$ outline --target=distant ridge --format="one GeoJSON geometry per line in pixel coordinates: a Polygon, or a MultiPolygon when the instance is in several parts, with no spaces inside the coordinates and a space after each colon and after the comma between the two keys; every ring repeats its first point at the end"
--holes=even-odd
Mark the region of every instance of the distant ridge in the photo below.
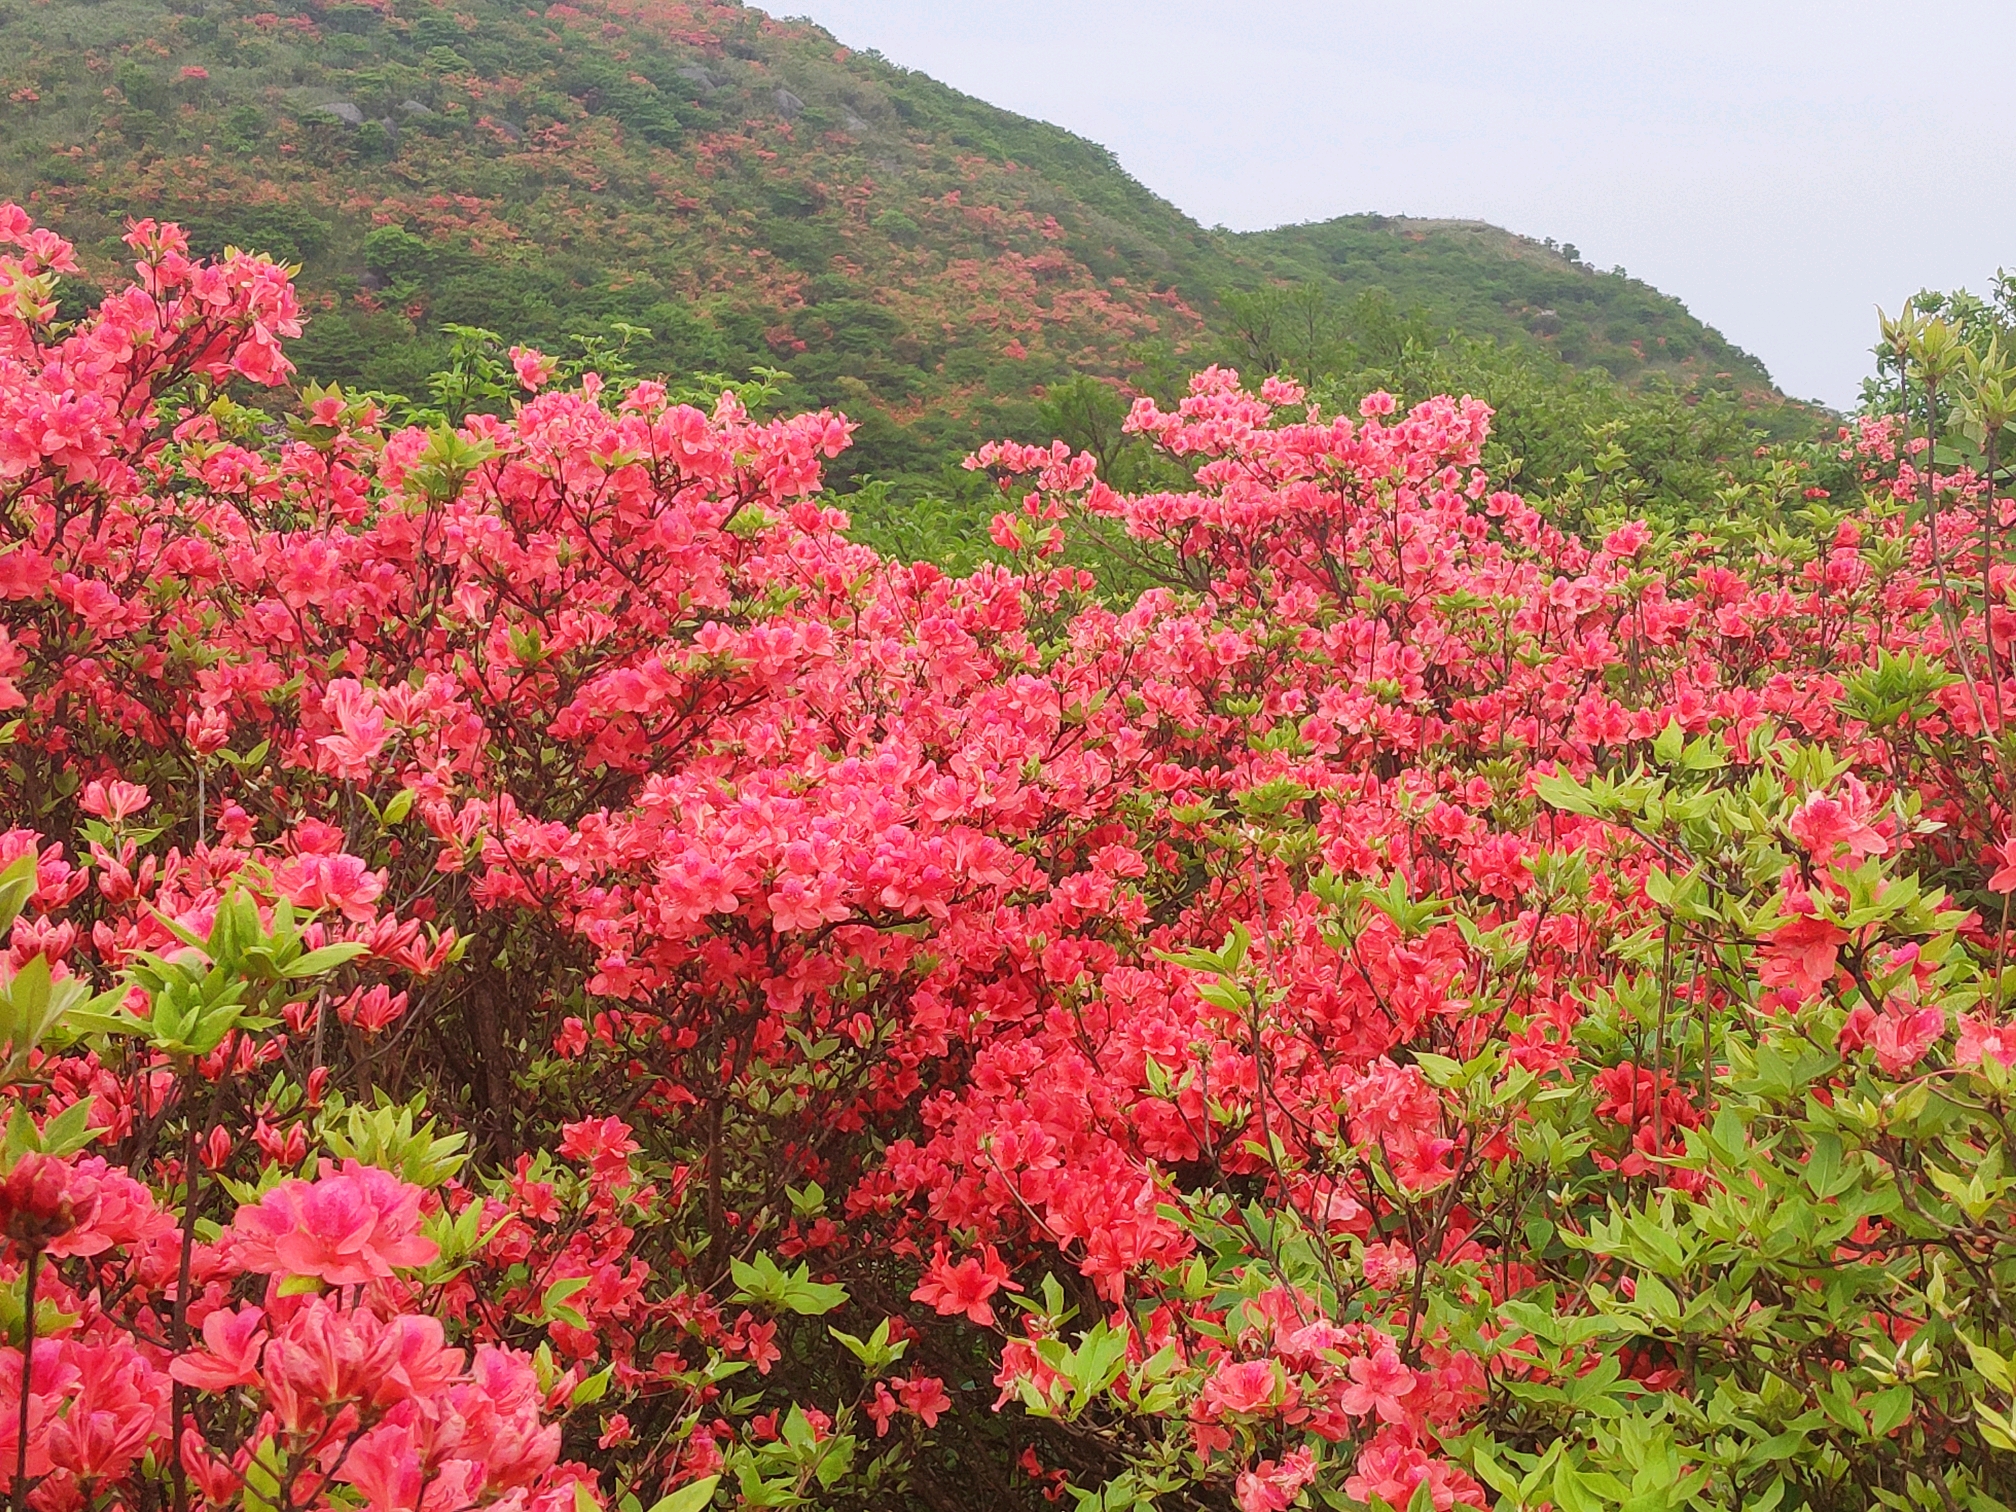
{"type": "Polygon", "coordinates": [[[1028,432],[1043,387],[1080,370],[1133,381],[1239,352],[1239,298],[1290,283],[1345,301],[1373,293],[1424,326],[1539,348],[1631,383],[1654,373],[1776,397],[1763,367],[1649,285],[1575,264],[1560,250],[1475,222],[1359,216],[1244,235],[1209,231],[1127,175],[1106,149],[843,45],[819,28],[723,0],[584,0],[533,8],[503,0],[340,0],[0,0],[0,196],[20,200],[80,243],[94,268],[112,267],[123,220],[143,213],[183,220],[201,248],[246,244],[301,263],[312,320],[296,354],[306,375],[412,393],[441,360],[449,324],[479,325],[546,346],[624,322],[653,334],[629,339],[642,367],[743,374],[760,365],[788,369],[793,402],[835,404],[864,422],[852,466],[885,473],[932,468],[988,433],[1028,432]]]}

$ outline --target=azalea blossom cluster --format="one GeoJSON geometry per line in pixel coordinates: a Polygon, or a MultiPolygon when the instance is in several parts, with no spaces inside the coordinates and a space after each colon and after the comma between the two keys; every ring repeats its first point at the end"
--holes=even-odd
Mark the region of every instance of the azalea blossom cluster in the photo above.
{"type": "MultiPolygon", "coordinates": [[[[1626,525],[1585,543],[1485,475],[1486,407],[1457,398],[1326,415],[1292,384],[1207,370],[1173,410],[1142,400],[1129,421],[1191,479],[1183,490],[1121,496],[1067,449],[998,444],[972,460],[1003,484],[999,560],[960,578],[856,545],[819,479],[851,428],[832,413],[758,419],[730,392],[704,412],[655,384],[557,386],[541,353],[514,350],[523,400],[454,428],[390,430],[369,400],[314,388],[282,427],[225,388],[282,379],[296,314],[283,269],[257,257],[193,263],[173,228],[135,227],[136,282],[69,327],[50,295],[69,250],[9,211],[0,334],[0,709],[10,718],[0,862],[24,866],[5,974],[61,1008],[12,1044],[5,1231],[18,1305],[0,1361],[0,1454],[45,1512],[116,1500],[443,1512],[688,1493],[677,1505],[888,1505],[933,1473],[927,1441],[1000,1456],[1018,1495],[1129,1485],[1271,1512],[1306,1503],[1484,1508],[1504,1492],[1482,1435],[1535,1458],[1563,1431],[1540,1404],[1585,1379],[1642,1397],[1693,1386],[1663,1324],[1614,1347],[1548,1332],[1672,1294],[1613,1243],[1609,1205],[1730,1202],[1728,1082],[1763,1035],[1815,1043],[1814,1106],[1855,1107],[1866,1082],[1992,1078],[2016,1060],[1999,982],[2016,868],[2000,739],[2009,661],[1974,654],[2009,588],[1991,560],[2008,503],[1963,477],[1933,540],[1883,427],[1851,438],[1880,499],[1762,551],[1626,525]],[[1125,531],[1161,584],[1121,601],[1067,552],[1081,518],[1125,531]]],[[[1870,1208],[1845,1222],[1840,1250],[1882,1268],[1889,1345],[1948,1326],[1898,1300],[1930,1276],[1900,1216],[1870,1208]]],[[[1924,1404],[1892,1423],[1962,1461],[1961,1429],[1924,1404]]]]}
{"type": "Polygon", "coordinates": [[[559,1428],[545,1420],[550,1398],[525,1353],[488,1345],[469,1354],[446,1345],[442,1321],[424,1311],[413,1273],[438,1253],[421,1233],[423,1192],[380,1170],[347,1162],[310,1180],[288,1179],[240,1210],[218,1239],[184,1248],[180,1225],[147,1188],[99,1156],[68,1160],[31,1151],[20,1156],[6,1180],[4,1229],[18,1262],[41,1272],[30,1300],[40,1309],[31,1349],[0,1348],[0,1401],[14,1430],[5,1446],[8,1476],[27,1475],[34,1506],[77,1506],[130,1493],[145,1461],[180,1467],[183,1494],[217,1507],[238,1506],[250,1487],[273,1505],[319,1505],[340,1484],[376,1509],[441,1505],[560,1509],[574,1505],[574,1487],[588,1472],[558,1466],[559,1428]],[[198,1337],[172,1348],[170,1310],[198,1337]]]}

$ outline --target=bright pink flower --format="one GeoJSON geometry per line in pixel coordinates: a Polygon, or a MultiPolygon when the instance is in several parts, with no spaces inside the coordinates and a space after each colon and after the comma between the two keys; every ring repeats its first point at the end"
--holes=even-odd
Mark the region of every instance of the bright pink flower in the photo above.
{"type": "Polygon", "coordinates": [[[46,1450],[50,1466],[83,1479],[113,1482],[128,1472],[163,1428],[171,1388],[169,1381],[124,1340],[108,1344],[68,1343],[65,1362],[75,1375],[65,1389],[65,1411],[47,1425],[46,1450]]]}
{"type": "Polygon", "coordinates": [[[1631,520],[1618,527],[1604,541],[1604,551],[1613,557],[1628,558],[1635,557],[1651,539],[1651,528],[1643,521],[1631,520]]]}
{"type": "Polygon", "coordinates": [[[2005,1067],[2016,1065],[2016,1024],[1996,1024],[1982,1017],[1970,1015],[1960,1018],[1954,1061],[1961,1066],[1976,1065],[1990,1058],[2005,1067]]]}
{"type": "Polygon", "coordinates": [[[1381,1420],[1394,1423],[1406,1422],[1410,1415],[1405,1400],[1416,1384],[1414,1374],[1390,1345],[1381,1345],[1372,1355],[1352,1357],[1347,1366],[1350,1382],[1341,1393],[1340,1404],[1345,1412],[1359,1417],[1375,1413],[1381,1420]]]}
{"type": "Polygon", "coordinates": [[[1815,860],[1824,865],[1843,857],[1853,866],[1869,856],[1888,854],[1891,842],[1871,824],[1871,800],[1865,786],[1853,776],[1844,779],[1838,796],[1815,794],[1808,798],[1791,817],[1787,828],[1815,860]]]}
{"type": "Polygon", "coordinates": [[[402,1314],[385,1320],[366,1309],[339,1306],[325,1294],[300,1307],[268,1341],[261,1364],[260,1381],[283,1421],[295,1430],[318,1421],[330,1410],[350,1403],[383,1410],[410,1401],[431,1399],[461,1388],[464,1354],[445,1346],[442,1325],[434,1317],[402,1314]]]}
{"type": "Polygon", "coordinates": [[[1236,1480],[1235,1495],[1240,1512],[1285,1512],[1315,1476],[1317,1467],[1312,1451],[1305,1447],[1286,1454],[1279,1460],[1262,1460],[1250,1470],[1241,1471],[1236,1480]]]}
{"type": "Polygon", "coordinates": [[[76,1182],[70,1166],[63,1160],[31,1150],[19,1156],[4,1182],[0,1182],[0,1232],[24,1249],[41,1249],[59,1242],[90,1221],[95,1211],[96,1187],[76,1182]]]}
{"type": "Polygon", "coordinates": [[[324,765],[334,776],[346,780],[367,780],[392,733],[388,719],[369,693],[354,679],[344,678],[333,681],[323,695],[323,707],[336,724],[337,733],[321,737],[316,743],[324,754],[324,765]]]}
{"type": "Polygon", "coordinates": [[[346,1160],[341,1171],[312,1182],[291,1179],[270,1190],[257,1204],[240,1208],[230,1233],[231,1253],[247,1270],[273,1275],[313,1276],[331,1285],[349,1285],[392,1275],[396,1269],[429,1264],[439,1252],[436,1244],[419,1233],[422,1191],[383,1171],[346,1160]]]}
{"type": "Polygon", "coordinates": [[[1011,1285],[1006,1267],[994,1246],[988,1245],[979,1258],[971,1257],[950,1264],[941,1245],[913,1294],[911,1299],[932,1305],[940,1315],[964,1314],[970,1321],[985,1327],[993,1326],[997,1318],[988,1299],[1005,1285],[1011,1285]]]}
{"type": "Polygon", "coordinates": [[[250,1305],[233,1310],[218,1309],[205,1318],[202,1329],[205,1351],[180,1355],[169,1364],[173,1378],[201,1390],[216,1392],[255,1382],[258,1378],[258,1366],[266,1340],[263,1310],[250,1305]]]}
{"type": "Polygon", "coordinates": [[[631,1128],[617,1117],[587,1119],[564,1125],[559,1148],[560,1153],[570,1159],[587,1162],[596,1178],[606,1182],[627,1180],[629,1175],[629,1158],[642,1147],[631,1136],[631,1128]]]}
{"type": "Polygon", "coordinates": [[[529,391],[536,392],[550,382],[557,364],[534,348],[515,346],[510,349],[510,356],[514,370],[522,386],[529,391]]]}
{"type": "Polygon", "coordinates": [[[875,1423],[877,1438],[886,1436],[893,1420],[901,1410],[901,1405],[895,1396],[891,1394],[885,1382],[876,1381],[874,1395],[863,1405],[863,1412],[875,1423]]]}
{"type": "Polygon", "coordinates": [[[767,1375],[774,1364],[781,1359],[781,1350],[776,1343],[777,1325],[774,1321],[760,1320],[745,1312],[737,1322],[736,1334],[743,1354],[759,1375],[767,1375]]]}
{"type": "Polygon", "coordinates": [[[408,1007],[409,995],[405,992],[394,993],[382,983],[371,987],[355,989],[334,1004],[337,1016],[342,1023],[353,1025],[368,1037],[383,1031],[401,1018],[408,1007]]]}
{"type": "Polygon", "coordinates": [[[1449,1512],[1459,1504],[1480,1509],[1491,1504],[1487,1494],[1467,1474],[1444,1460],[1432,1458],[1424,1449],[1383,1432],[1360,1451],[1353,1473],[1345,1482],[1345,1493],[1359,1502],[1369,1502],[1377,1497],[1393,1508],[1409,1508],[1418,1487],[1426,1483],[1435,1512],[1449,1512]]]}
{"type": "Polygon", "coordinates": [[[369,923],[376,917],[375,901],[383,894],[384,878],[356,856],[345,854],[329,855],[305,852],[290,857],[273,868],[274,884],[299,908],[312,911],[333,909],[355,923],[369,923]]]}
{"type": "Polygon", "coordinates": [[[86,784],[78,803],[86,812],[116,823],[143,811],[151,801],[149,791],[145,786],[119,780],[106,783],[95,780],[86,784]]]}
{"type": "Polygon", "coordinates": [[[1291,1403],[1296,1395],[1294,1384],[1286,1378],[1277,1362],[1270,1360],[1248,1360],[1222,1364],[1204,1386],[1200,1402],[1207,1415],[1215,1416],[1226,1412],[1248,1414],[1267,1412],[1291,1403]]]}
{"type": "Polygon", "coordinates": [[[1765,985],[1790,989],[1803,999],[1812,997],[1833,979],[1837,966],[1839,946],[1849,938],[1844,930],[1826,920],[1801,916],[1773,932],[1757,955],[1758,976],[1765,985]]]}
{"type": "Polygon", "coordinates": [[[939,1378],[918,1372],[899,1382],[898,1391],[904,1410],[919,1418],[927,1428],[935,1427],[941,1414],[951,1409],[952,1403],[939,1378]]]}
{"type": "Polygon", "coordinates": [[[76,1160],[69,1170],[65,1186],[78,1219],[72,1231],[47,1242],[47,1254],[58,1257],[99,1255],[113,1248],[138,1249],[176,1229],[175,1217],[159,1207],[149,1189],[101,1157],[89,1156],[76,1160]]]}
{"type": "Polygon", "coordinates": [[[422,1459],[408,1428],[388,1422],[368,1431],[351,1447],[335,1477],[355,1489],[363,1496],[367,1512],[418,1512],[424,1483],[422,1459]]]}
{"type": "Polygon", "coordinates": [[[1872,1013],[1864,1006],[1856,1008],[1844,1025],[1839,1039],[1844,1050],[1866,1045],[1875,1052],[1879,1066],[1886,1075],[1897,1076],[1915,1066],[1946,1031],[1946,1015],[1937,1008],[1910,1009],[1894,1003],[1879,1014],[1872,1013]]]}
{"type": "Polygon", "coordinates": [[[1990,849],[1990,859],[1998,863],[1987,884],[1990,889],[1999,894],[2016,893],[2016,836],[2011,836],[1990,849]]]}

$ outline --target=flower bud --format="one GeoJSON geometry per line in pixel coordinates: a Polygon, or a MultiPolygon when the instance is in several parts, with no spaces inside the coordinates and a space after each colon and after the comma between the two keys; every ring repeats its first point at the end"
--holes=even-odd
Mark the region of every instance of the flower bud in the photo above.
{"type": "Polygon", "coordinates": [[[236,1145],[230,1134],[222,1125],[211,1128],[203,1143],[200,1159],[207,1170],[215,1171],[222,1169],[228,1162],[236,1145]]]}
{"type": "Polygon", "coordinates": [[[33,1151],[23,1155],[0,1186],[0,1231],[27,1249],[37,1250],[72,1231],[89,1216],[90,1201],[80,1204],[69,1190],[69,1170],[61,1161],[33,1151]]]}

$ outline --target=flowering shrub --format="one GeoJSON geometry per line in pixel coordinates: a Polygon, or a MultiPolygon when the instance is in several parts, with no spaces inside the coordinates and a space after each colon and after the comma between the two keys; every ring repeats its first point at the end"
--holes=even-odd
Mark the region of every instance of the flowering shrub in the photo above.
{"type": "Polygon", "coordinates": [[[1491,416],[1469,400],[1325,416],[1292,384],[1207,370],[1174,412],[1142,401],[1128,423],[1188,486],[1123,496],[1065,447],[990,446],[972,464],[1008,486],[993,536],[1013,561],[958,578],[854,545],[819,479],[848,422],[676,404],[659,383],[556,382],[539,352],[514,354],[527,393],[510,418],[391,430],[367,401],[316,389],[283,431],[219,391],[284,377],[293,295],[270,261],[191,262],[173,228],[136,226],[137,282],[72,326],[55,320],[63,245],[12,216],[0,343],[0,703],[5,703],[5,1094],[0,1470],[16,1503],[392,1509],[969,1505],[977,1483],[1033,1505],[1448,1508],[1993,1506],[2016,1493],[2016,1266],[2003,1142],[2016,1050],[2008,998],[2007,586],[1995,466],[1932,468],[1937,420],[1873,420],[1843,441],[1866,496],[1731,547],[1631,523],[1585,543],[1492,483],[1478,464],[1491,416]],[[1124,530],[1162,585],[1118,603],[1058,553],[1076,518],[1124,530]]]}

